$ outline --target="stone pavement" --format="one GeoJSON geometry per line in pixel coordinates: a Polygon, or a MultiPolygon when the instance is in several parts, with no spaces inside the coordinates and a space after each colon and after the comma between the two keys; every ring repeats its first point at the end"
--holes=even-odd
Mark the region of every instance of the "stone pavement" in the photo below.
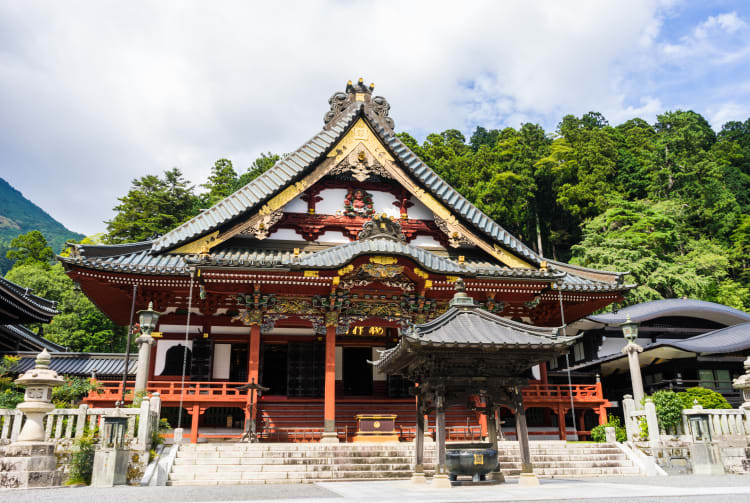
{"type": "Polygon", "coordinates": [[[286,503],[303,501],[307,503],[325,503],[376,502],[380,503],[429,502],[439,503],[524,501],[529,502],[554,501],[596,503],[750,503],[750,476],[724,476],[714,477],[683,476],[679,477],[620,477],[579,479],[575,480],[555,479],[542,480],[542,485],[534,488],[520,487],[512,480],[502,486],[460,487],[442,490],[412,484],[406,481],[348,482],[328,482],[316,484],[299,484],[163,487],[67,488],[32,490],[0,490],[0,502],[79,503],[83,502],[138,503],[155,500],[160,503],[189,502],[240,501],[286,503]]]}

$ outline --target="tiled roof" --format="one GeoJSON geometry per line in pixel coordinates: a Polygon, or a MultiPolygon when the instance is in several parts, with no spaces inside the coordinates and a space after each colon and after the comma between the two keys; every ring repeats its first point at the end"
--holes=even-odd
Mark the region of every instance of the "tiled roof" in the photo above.
{"type": "Polygon", "coordinates": [[[305,174],[339,141],[358,118],[363,117],[392,153],[411,174],[432,194],[481,232],[500,245],[534,264],[539,265],[543,259],[462,196],[415,155],[375,113],[370,107],[361,102],[355,102],[340,113],[322,130],[296,151],[281,160],[267,172],[204,212],[153,241],[152,252],[159,252],[169,249],[214,230],[241,215],[246,214],[305,174]]]}
{"type": "Polygon", "coordinates": [[[5,324],[12,324],[36,322],[49,323],[54,316],[58,313],[55,302],[43,298],[32,294],[31,290],[20,286],[6,279],[0,277],[0,323],[5,324]]]}
{"type": "MultiPolygon", "coordinates": [[[[251,249],[234,247],[218,248],[200,260],[203,267],[274,268],[281,270],[291,270],[303,268],[332,268],[341,267],[360,255],[374,253],[406,256],[432,272],[448,275],[542,279],[562,281],[563,291],[594,292],[622,291],[623,285],[591,280],[558,270],[551,266],[546,270],[509,268],[484,260],[467,258],[463,264],[416,246],[383,238],[374,238],[347,243],[316,251],[303,250],[296,257],[292,249],[251,249]]],[[[59,257],[62,262],[105,271],[150,275],[164,275],[185,276],[190,273],[184,256],[177,254],[164,254],[152,255],[146,246],[126,255],[107,255],[99,246],[94,256],[90,257],[81,250],[69,257],[59,257]]]]}
{"type": "MultiPolygon", "coordinates": [[[[98,376],[109,376],[122,375],[125,359],[125,354],[103,353],[54,353],[51,359],[50,368],[60,374],[67,375],[83,376],[90,377],[93,371],[98,376]]],[[[34,367],[35,363],[36,353],[18,353],[21,358],[16,370],[21,373],[34,367]]],[[[130,375],[134,375],[137,368],[137,355],[131,355],[128,366],[130,375]]]]}
{"type": "Polygon", "coordinates": [[[252,210],[287,186],[294,182],[326,154],[342,137],[359,116],[362,106],[361,102],[355,107],[351,107],[309,140],[301,147],[281,160],[269,170],[234,193],[185,223],[153,241],[152,252],[158,252],[166,250],[213,230],[235,218],[252,210]]]}
{"type": "Polygon", "coordinates": [[[6,348],[10,351],[21,350],[40,351],[45,348],[51,352],[63,351],[66,349],[50,341],[21,325],[0,325],[0,349],[6,348]]]}
{"type": "Polygon", "coordinates": [[[398,345],[381,353],[380,358],[374,365],[379,368],[385,368],[411,351],[412,346],[432,348],[519,349],[528,349],[537,350],[542,349],[563,351],[572,344],[577,337],[568,337],[559,335],[560,329],[533,326],[513,321],[496,315],[477,307],[469,307],[453,306],[440,316],[424,324],[416,325],[405,331],[398,345]]]}
{"type": "Polygon", "coordinates": [[[732,325],[745,322],[750,322],[750,314],[721,304],[691,299],[664,299],[643,303],[623,308],[614,313],[606,313],[587,317],[591,320],[606,325],[619,325],[625,322],[629,315],[632,322],[642,323],[656,318],[677,316],[706,319],[726,325],[732,325]]]}

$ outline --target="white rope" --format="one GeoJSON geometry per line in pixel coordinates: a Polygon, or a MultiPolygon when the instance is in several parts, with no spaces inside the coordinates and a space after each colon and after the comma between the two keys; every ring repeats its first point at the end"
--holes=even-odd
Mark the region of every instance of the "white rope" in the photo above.
{"type": "Polygon", "coordinates": [[[181,381],[180,399],[178,411],[178,421],[177,428],[181,428],[181,422],[183,406],[185,380],[188,346],[190,325],[190,321],[192,306],[193,289],[194,275],[194,271],[191,270],[189,290],[189,296],[187,316],[184,345],[182,370],[181,381]]]}

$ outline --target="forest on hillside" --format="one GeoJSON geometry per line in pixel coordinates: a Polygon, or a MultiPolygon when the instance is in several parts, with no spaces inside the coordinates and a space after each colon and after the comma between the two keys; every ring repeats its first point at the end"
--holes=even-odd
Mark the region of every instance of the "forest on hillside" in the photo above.
{"type": "MultiPolygon", "coordinates": [[[[625,281],[639,285],[627,294],[626,305],[661,298],[685,297],[717,302],[750,312],[750,121],[726,123],[717,134],[702,116],[692,111],[673,111],[659,115],[654,125],[636,117],[614,127],[600,114],[592,112],[579,117],[566,115],[553,132],[534,124],[523,124],[520,128],[490,129],[478,127],[468,139],[457,129],[428,135],[422,144],[405,132],[398,136],[438,174],[498,223],[546,257],[601,269],[630,271],[625,281]]],[[[120,198],[105,234],[85,239],[90,242],[124,243],[151,239],[168,231],[246,184],[274,165],[280,156],[265,153],[240,175],[228,159],[219,159],[211,168],[207,181],[197,188],[176,168],[133,180],[129,192],[120,198]]],[[[61,312],[47,329],[47,336],[54,341],[81,351],[117,351],[124,348],[124,331],[111,323],[72,285],[59,264],[50,266],[44,244],[27,235],[10,245],[15,264],[6,277],[60,303],[61,312]]]]}

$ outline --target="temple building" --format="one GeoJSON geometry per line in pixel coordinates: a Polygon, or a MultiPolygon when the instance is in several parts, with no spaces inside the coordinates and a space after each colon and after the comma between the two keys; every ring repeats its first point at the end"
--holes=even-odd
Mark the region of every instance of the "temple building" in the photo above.
{"type": "MultiPolygon", "coordinates": [[[[467,293],[481,310],[511,321],[538,327],[561,327],[619,300],[628,288],[621,273],[587,269],[545,259],[485,215],[432,171],[396,136],[388,102],[360,80],[331,95],[322,130],[260,177],[180,226],[151,241],[120,245],[75,244],[69,257],[60,257],[68,274],[115,323],[129,325],[132,306],[144,310],[150,301],[161,314],[156,332],[140,339],[139,365],[144,369],[146,391],[160,391],[165,411],[186,419],[192,441],[213,436],[238,437],[246,415],[255,419],[261,439],[349,441],[356,433],[355,415],[363,413],[395,414],[401,439],[415,435],[414,383],[402,376],[384,374],[370,363],[397,344],[406,328],[433,320],[447,311],[460,277],[467,293]],[[269,388],[251,411],[247,392],[236,389],[252,381],[269,388]]],[[[537,366],[524,392],[524,407],[546,409],[537,422],[550,422],[554,434],[567,435],[565,420],[573,402],[578,413],[588,412],[597,422],[605,418],[608,404],[596,382],[570,386],[547,383],[545,364],[537,366]]],[[[445,411],[449,436],[479,436],[486,430],[486,419],[468,403],[445,411]]],[[[106,405],[119,399],[120,383],[103,381],[104,393],[88,398],[91,403],[106,405]]]]}

